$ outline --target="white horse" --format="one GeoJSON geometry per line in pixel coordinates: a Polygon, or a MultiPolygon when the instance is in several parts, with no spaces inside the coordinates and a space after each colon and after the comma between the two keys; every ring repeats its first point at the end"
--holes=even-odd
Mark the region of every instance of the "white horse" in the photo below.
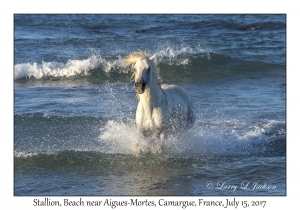
{"type": "MultiPolygon", "coordinates": [[[[162,140],[161,149],[160,154],[162,151],[164,143],[167,134],[181,131],[192,127],[195,120],[191,100],[187,93],[182,87],[175,85],[161,85],[161,80],[158,74],[157,69],[153,61],[155,55],[150,57],[145,52],[134,52],[125,59],[125,63],[132,66],[135,79],[135,88],[137,93],[138,103],[136,114],[136,122],[137,130],[147,136],[156,135],[156,137],[162,140]]],[[[136,153],[142,152],[140,148],[135,148],[136,153]]]]}

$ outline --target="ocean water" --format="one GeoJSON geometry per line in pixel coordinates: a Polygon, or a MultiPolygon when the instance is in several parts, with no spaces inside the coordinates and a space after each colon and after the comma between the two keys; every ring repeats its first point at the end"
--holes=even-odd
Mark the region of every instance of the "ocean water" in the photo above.
{"type": "Polygon", "coordinates": [[[152,195],[156,196],[173,195],[187,195],[191,196],[206,195],[286,195],[286,16],[281,14],[265,15],[261,14],[211,15],[110,15],[14,14],[14,192],[14,196],[87,195],[152,195]],[[156,62],[164,83],[180,85],[186,89],[193,101],[196,120],[192,128],[183,133],[170,135],[166,142],[166,151],[161,155],[149,153],[137,156],[133,150],[135,144],[140,141],[146,147],[156,147],[155,139],[144,137],[135,130],[135,112],[137,105],[129,68],[124,65],[123,60],[127,55],[136,51],[146,51],[150,54],[156,54],[156,62]]]}

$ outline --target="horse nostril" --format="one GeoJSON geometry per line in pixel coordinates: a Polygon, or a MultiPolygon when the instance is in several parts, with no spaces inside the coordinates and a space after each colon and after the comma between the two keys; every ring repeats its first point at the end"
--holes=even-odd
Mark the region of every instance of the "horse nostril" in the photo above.
{"type": "Polygon", "coordinates": [[[145,86],[145,82],[143,81],[138,81],[140,82],[135,82],[134,86],[137,87],[145,86]]]}

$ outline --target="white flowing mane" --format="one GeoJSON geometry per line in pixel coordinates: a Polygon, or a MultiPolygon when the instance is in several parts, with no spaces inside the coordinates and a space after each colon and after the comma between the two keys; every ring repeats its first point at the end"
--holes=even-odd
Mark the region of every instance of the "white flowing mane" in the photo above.
{"type": "MultiPolygon", "coordinates": [[[[150,57],[150,55],[148,53],[140,51],[141,52],[134,52],[127,56],[124,61],[126,65],[127,66],[131,66],[131,71],[132,69],[133,75],[131,77],[131,82],[133,77],[134,79],[135,73],[133,69],[135,65],[135,64],[138,60],[149,59],[150,57]]],[[[156,67],[152,70],[152,74],[155,76],[157,83],[157,84],[161,85],[163,81],[162,82],[162,78],[159,75],[158,69],[155,63],[156,62],[153,62],[153,66],[156,67]]]]}

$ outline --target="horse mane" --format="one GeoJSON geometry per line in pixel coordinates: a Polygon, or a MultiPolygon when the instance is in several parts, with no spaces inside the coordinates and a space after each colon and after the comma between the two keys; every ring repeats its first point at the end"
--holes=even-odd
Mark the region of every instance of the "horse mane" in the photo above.
{"type": "MultiPolygon", "coordinates": [[[[149,59],[150,55],[148,53],[140,51],[141,52],[134,52],[127,56],[124,60],[126,66],[130,66],[131,64],[131,69],[133,73],[133,75],[131,77],[131,81],[135,74],[134,73],[133,68],[135,64],[138,60],[149,59]]],[[[158,69],[155,62],[153,62],[154,68],[153,72],[156,77],[157,84],[160,85],[162,84],[162,78],[159,76],[158,69]]]]}
{"type": "Polygon", "coordinates": [[[139,51],[141,52],[134,52],[127,56],[124,61],[127,66],[131,65],[133,67],[138,60],[140,60],[145,59],[150,57],[149,54],[145,53],[147,52],[143,52],[139,51]]]}

